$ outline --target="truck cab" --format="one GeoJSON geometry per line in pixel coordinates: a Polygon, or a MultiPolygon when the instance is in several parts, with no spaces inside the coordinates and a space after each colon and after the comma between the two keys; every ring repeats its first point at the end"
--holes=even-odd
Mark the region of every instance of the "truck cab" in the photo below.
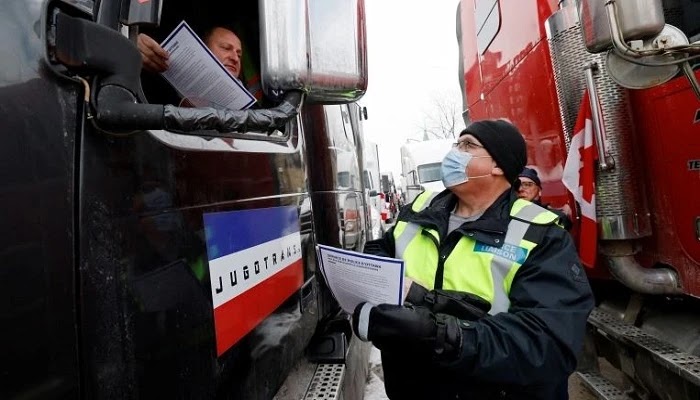
{"type": "Polygon", "coordinates": [[[348,315],[342,312],[327,288],[314,260],[316,243],[361,250],[366,239],[367,209],[361,175],[363,140],[355,103],[367,88],[366,42],[363,0],[339,3],[262,1],[242,4],[220,1],[160,0],[10,0],[0,3],[0,161],[0,205],[4,211],[0,233],[0,290],[3,294],[0,339],[0,398],[200,398],[295,399],[332,390],[347,399],[362,398],[369,347],[352,338],[348,315]],[[156,77],[141,73],[141,58],[135,43],[141,31],[160,39],[184,19],[200,36],[207,27],[227,22],[242,39],[251,68],[259,74],[265,95],[253,109],[245,111],[180,107],[154,88],[156,77]],[[333,376],[334,380],[312,385],[319,376],[333,376]]]}
{"type": "Polygon", "coordinates": [[[594,261],[586,270],[596,297],[596,307],[590,315],[584,352],[579,361],[579,378],[595,393],[610,398],[645,398],[696,399],[700,390],[700,347],[696,339],[700,323],[700,274],[700,202],[694,201],[700,194],[696,161],[700,156],[700,90],[697,52],[700,45],[700,5],[695,0],[605,0],[541,0],[525,2],[514,0],[461,0],[457,20],[463,102],[465,119],[508,118],[521,130],[528,146],[528,166],[537,169],[542,183],[542,201],[556,207],[572,210],[574,239],[581,249],[591,249],[594,261]],[[591,132],[587,151],[597,153],[597,160],[576,170],[593,201],[593,218],[586,218],[587,209],[565,188],[567,160],[576,160],[584,148],[572,145],[577,134],[591,132]],[[620,374],[611,376],[598,361],[605,358],[620,374]],[[592,235],[583,234],[587,219],[593,223],[592,235]],[[586,128],[576,128],[579,118],[586,128]],[[584,181],[584,167],[589,174],[584,181]]]}
{"type": "Polygon", "coordinates": [[[385,207],[385,197],[383,194],[381,184],[381,178],[378,149],[378,144],[371,142],[366,142],[366,150],[364,154],[365,165],[364,172],[365,187],[368,192],[371,216],[370,220],[372,225],[371,228],[373,239],[377,239],[383,236],[386,229],[384,219],[382,213],[385,207]]]}
{"type": "Polygon", "coordinates": [[[442,160],[452,147],[454,140],[450,139],[436,139],[419,142],[407,143],[400,148],[401,156],[402,174],[404,178],[406,187],[405,195],[407,204],[412,202],[418,194],[426,190],[435,192],[439,192],[445,189],[442,183],[442,177],[440,168],[442,160]]]}

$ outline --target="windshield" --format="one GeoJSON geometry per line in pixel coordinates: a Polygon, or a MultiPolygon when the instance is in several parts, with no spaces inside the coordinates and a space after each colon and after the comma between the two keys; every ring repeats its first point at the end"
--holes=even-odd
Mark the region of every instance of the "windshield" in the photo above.
{"type": "Polygon", "coordinates": [[[440,181],[442,179],[441,172],[441,163],[434,163],[422,165],[417,168],[420,183],[424,183],[436,181],[440,181]]]}
{"type": "Polygon", "coordinates": [[[351,185],[351,177],[349,172],[343,171],[342,172],[338,172],[337,177],[338,175],[338,185],[341,187],[350,187],[351,185]]]}

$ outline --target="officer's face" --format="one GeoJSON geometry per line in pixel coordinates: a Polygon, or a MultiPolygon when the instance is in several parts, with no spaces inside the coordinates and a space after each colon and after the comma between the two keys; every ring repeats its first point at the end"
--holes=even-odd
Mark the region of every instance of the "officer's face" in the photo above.
{"type": "Polygon", "coordinates": [[[470,178],[485,177],[490,175],[495,166],[495,163],[488,152],[476,138],[469,134],[465,134],[460,137],[457,143],[457,148],[461,151],[470,153],[473,157],[467,167],[467,174],[470,178]]]}
{"type": "Polygon", "coordinates": [[[536,201],[540,199],[541,190],[534,181],[528,178],[524,177],[518,177],[521,183],[518,192],[518,197],[530,201],[536,201]]]}
{"type": "Polygon", "coordinates": [[[231,31],[223,28],[215,28],[208,39],[206,44],[214,55],[234,77],[238,78],[240,74],[241,66],[242,47],[240,39],[231,31]]]}

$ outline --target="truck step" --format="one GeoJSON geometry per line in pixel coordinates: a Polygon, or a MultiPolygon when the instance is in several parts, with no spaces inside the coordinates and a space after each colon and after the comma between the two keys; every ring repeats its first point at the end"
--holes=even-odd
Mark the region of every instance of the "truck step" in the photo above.
{"type": "Polygon", "coordinates": [[[336,400],[340,399],[341,389],[345,372],[345,364],[319,364],[316,369],[303,400],[336,400]]]}
{"type": "Polygon", "coordinates": [[[609,337],[634,349],[649,354],[654,361],[676,375],[695,385],[700,386],[700,358],[682,351],[676,347],[634,326],[619,320],[606,311],[596,308],[591,313],[588,320],[590,324],[609,337]]]}
{"type": "Polygon", "coordinates": [[[575,372],[585,387],[595,396],[599,399],[608,400],[630,400],[631,398],[615,386],[604,377],[596,372],[575,372]]]}

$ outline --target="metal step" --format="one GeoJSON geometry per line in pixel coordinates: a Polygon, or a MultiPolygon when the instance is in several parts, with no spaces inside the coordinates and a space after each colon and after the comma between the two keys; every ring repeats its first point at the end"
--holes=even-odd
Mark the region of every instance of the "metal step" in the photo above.
{"type": "Polygon", "coordinates": [[[319,364],[316,369],[303,400],[336,400],[340,399],[341,389],[345,372],[345,364],[319,364]]]}
{"type": "Polygon", "coordinates": [[[590,324],[606,335],[639,351],[647,352],[655,362],[694,385],[700,386],[700,357],[686,353],[664,341],[634,326],[621,321],[611,314],[597,308],[592,311],[588,320],[590,324]]]}
{"type": "Polygon", "coordinates": [[[599,399],[610,400],[628,400],[632,399],[597,372],[576,372],[576,374],[586,388],[599,399]]]}

